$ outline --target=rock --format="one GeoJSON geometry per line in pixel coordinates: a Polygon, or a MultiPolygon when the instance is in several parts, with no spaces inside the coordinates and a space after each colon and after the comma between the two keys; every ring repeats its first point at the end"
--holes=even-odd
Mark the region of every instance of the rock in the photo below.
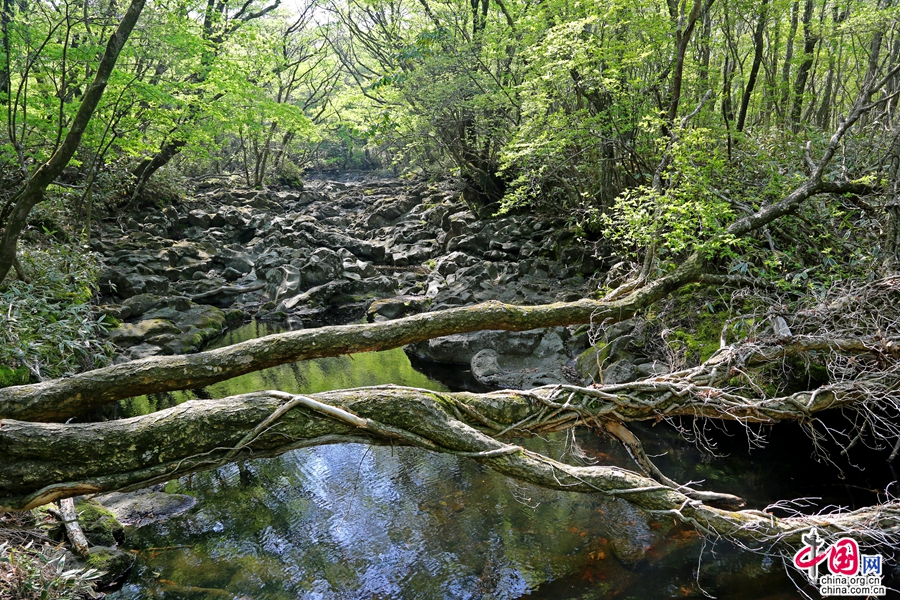
{"type": "Polygon", "coordinates": [[[99,590],[111,588],[124,579],[131,569],[135,561],[135,555],[109,547],[96,546],[89,548],[86,562],[89,567],[97,570],[102,573],[95,583],[99,590]]]}
{"type": "Polygon", "coordinates": [[[372,303],[367,310],[366,315],[368,323],[374,322],[377,314],[388,319],[394,319],[413,314],[419,313],[426,309],[430,301],[426,298],[421,296],[396,296],[398,297],[377,300],[372,303]]]}
{"type": "Polygon", "coordinates": [[[343,272],[343,261],[339,255],[334,251],[326,248],[318,248],[311,256],[305,265],[302,267],[303,279],[304,284],[310,287],[322,285],[337,278],[343,272]]]}
{"type": "Polygon", "coordinates": [[[651,527],[646,513],[623,500],[611,502],[605,508],[606,513],[605,519],[610,529],[608,535],[613,553],[619,561],[629,568],[635,567],[645,559],[647,551],[661,540],[671,525],[665,525],[654,530],[651,527]]]}
{"type": "Polygon", "coordinates": [[[312,288],[305,292],[283,300],[275,311],[285,311],[290,310],[299,305],[304,305],[308,304],[321,305],[329,303],[333,297],[349,293],[352,286],[351,282],[343,280],[329,282],[325,284],[312,288]]]}
{"type": "Polygon", "coordinates": [[[222,276],[226,281],[233,282],[241,278],[245,274],[238,271],[231,267],[227,267],[222,273],[222,276]]]}
{"type": "Polygon", "coordinates": [[[220,309],[210,306],[193,304],[185,297],[172,297],[168,298],[148,298],[140,307],[155,305],[154,309],[143,314],[143,319],[135,323],[123,323],[117,328],[109,330],[107,334],[111,342],[123,348],[129,348],[127,355],[132,359],[146,358],[160,353],[169,354],[182,354],[196,351],[208,340],[221,333],[225,324],[225,315],[220,309]]]}
{"type": "Polygon", "coordinates": [[[98,282],[100,293],[104,295],[115,295],[121,298],[128,298],[135,295],[134,285],[125,273],[121,270],[108,267],[102,271],[98,277],[98,282]]]}
{"type": "Polygon", "coordinates": [[[266,273],[266,280],[269,284],[266,289],[268,296],[274,300],[284,297],[293,296],[300,292],[303,281],[303,277],[299,268],[290,264],[285,264],[277,268],[271,270],[266,273]]]}
{"type": "Polygon", "coordinates": [[[670,368],[665,364],[658,361],[654,361],[641,364],[636,366],[637,373],[641,378],[646,377],[652,377],[667,374],[671,372],[670,368]]]}
{"type": "Polygon", "coordinates": [[[138,360],[152,356],[158,355],[162,353],[162,347],[155,345],[146,343],[142,343],[131,347],[126,350],[126,356],[131,360],[138,360]]]}
{"type": "Polygon", "coordinates": [[[196,505],[196,499],[190,496],[179,494],[170,494],[148,489],[144,489],[133,492],[114,492],[96,497],[97,501],[114,515],[119,522],[127,526],[139,527],[152,523],[165,520],[182,513],[196,505]]]}
{"type": "Polygon", "coordinates": [[[380,276],[372,277],[353,282],[350,289],[350,293],[360,295],[379,295],[392,294],[397,290],[398,284],[397,279],[382,275],[380,276]]]}
{"type": "Polygon", "coordinates": [[[343,268],[345,272],[350,272],[358,274],[362,278],[367,278],[377,276],[377,271],[371,262],[355,259],[345,259],[343,263],[343,268]]]}
{"type": "Polygon", "coordinates": [[[603,369],[603,384],[614,385],[634,381],[637,377],[637,372],[633,363],[626,359],[620,359],[607,368],[603,369]]]}
{"type": "Polygon", "coordinates": [[[489,386],[508,389],[528,389],[542,385],[561,384],[568,383],[562,369],[569,359],[562,340],[556,331],[550,330],[542,338],[540,342],[529,356],[502,355],[491,349],[482,350],[472,358],[470,368],[477,381],[489,386]]]}
{"type": "Polygon", "coordinates": [[[188,215],[188,222],[191,226],[207,229],[211,226],[212,219],[212,215],[202,210],[199,209],[191,211],[188,215]]]}
{"type": "Polygon", "coordinates": [[[226,269],[230,268],[236,271],[242,275],[249,273],[253,268],[254,264],[252,259],[245,253],[228,249],[224,249],[213,258],[213,263],[221,265],[226,269]]]}
{"type": "Polygon", "coordinates": [[[634,318],[622,321],[613,324],[605,328],[604,335],[605,342],[608,342],[630,334],[633,332],[637,324],[636,320],[634,318]]]}
{"type": "Polygon", "coordinates": [[[473,375],[480,381],[503,373],[503,369],[499,365],[498,355],[496,351],[490,349],[486,349],[477,353],[472,359],[470,364],[473,375]]]}
{"type": "Polygon", "coordinates": [[[75,506],[79,523],[90,545],[95,546],[104,546],[113,547],[124,542],[125,537],[123,525],[116,519],[114,514],[95,500],[82,497],[75,499],[75,506]]]}
{"type": "Polygon", "coordinates": [[[160,305],[160,297],[148,294],[139,294],[126,299],[122,304],[129,309],[128,318],[137,318],[160,305]]]}
{"type": "Polygon", "coordinates": [[[476,263],[477,259],[463,252],[455,251],[448,255],[442,256],[437,260],[435,268],[439,273],[445,277],[450,274],[457,272],[459,269],[470,266],[476,263]]]}
{"type": "Polygon", "coordinates": [[[420,199],[414,196],[402,196],[399,198],[392,198],[379,201],[375,206],[371,213],[366,217],[365,224],[366,228],[375,229],[388,225],[410,210],[419,203],[420,199]]]}
{"type": "Polygon", "coordinates": [[[442,363],[457,364],[469,364],[474,356],[483,349],[490,348],[501,354],[508,355],[529,356],[542,340],[544,330],[532,330],[524,332],[486,331],[440,337],[403,347],[405,351],[421,359],[442,363]]]}
{"type": "Polygon", "coordinates": [[[180,333],[180,329],[173,323],[169,321],[161,319],[148,319],[133,323],[123,323],[118,327],[107,332],[108,337],[111,342],[119,346],[124,347],[132,346],[144,341],[166,333],[180,333]]]}
{"type": "Polygon", "coordinates": [[[605,346],[596,346],[589,348],[583,352],[575,359],[574,368],[583,381],[588,384],[600,382],[601,367],[606,356],[605,346]]]}

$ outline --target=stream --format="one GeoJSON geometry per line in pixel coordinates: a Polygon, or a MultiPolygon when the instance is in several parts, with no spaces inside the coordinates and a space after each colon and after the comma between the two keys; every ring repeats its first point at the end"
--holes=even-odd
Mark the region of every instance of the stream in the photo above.
{"type": "MultiPolygon", "coordinates": [[[[693,530],[674,525],[672,518],[651,519],[623,501],[545,490],[513,481],[467,459],[412,449],[347,444],[295,450],[279,457],[234,464],[168,483],[166,492],[189,494],[198,500],[194,508],[169,520],[129,529],[127,545],[138,552],[138,561],[122,589],[107,596],[111,599],[250,599],[254,600],[400,598],[703,598],[704,594],[735,599],[793,599],[799,595],[780,560],[738,550],[727,544],[704,542],[693,530]]],[[[798,430],[776,429],[768,448],[748,455],[742,434],[722,437],[725,450],[744,448],[727,459],[713,459],[679,437],[669,426],[636,428],[663,471],[678,481],[706,480],[711,488],[743,495],[755,509],[779,498],[826,495],[822,503],[854,504],[874,501],[872,486],[840,484],[822,491],[819,481],[834,470],[809,468],[809,441],[797,437],[798,430]]],[[[471,375],[456,368],[412,365],[402,349],[289,364],[236,378],[198,391],[131,399],[119,405],[120,417],[153,411],[198,396],[218,397],[264,389],[306,393],[388,383],[432,389],[479,389],[471,375]]],[[[566,460],[598,461],[633,468],[619,447],[588,432],[526,440],[529,448],[566,460]]],[[[212,347],[228,345],[274,332],[256,321],[227,334],[212,347]]]]}

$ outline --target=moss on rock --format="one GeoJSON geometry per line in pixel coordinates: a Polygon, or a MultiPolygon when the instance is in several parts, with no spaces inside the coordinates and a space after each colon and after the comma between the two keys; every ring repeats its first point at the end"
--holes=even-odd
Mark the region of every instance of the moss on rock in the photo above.
{"type": "Polygon", "coordinates": [[[124,541],[124,528],[110,511],[95,501],[83,498],[78,498],[75,503],[76,511],[79,518],[79,523],[91,545],[100,546],[116,546],[124,541]]]}
{"type": "Polygon", "coordinates": [[[97,588],[102,589],[109,588],[123,579],[132,567],[135,561],[134,555],[110,547],[96,546],[89,549],[89,554],[87,558],[87,565],[91,568],[98,570],[103,574],[97,581],[97,588]]]}

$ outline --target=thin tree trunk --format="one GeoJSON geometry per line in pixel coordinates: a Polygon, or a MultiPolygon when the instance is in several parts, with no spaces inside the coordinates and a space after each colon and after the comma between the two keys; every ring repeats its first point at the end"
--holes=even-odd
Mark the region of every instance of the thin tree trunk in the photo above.
{"type": "Polygon", "coordinates": [[[781,89],[781,100],[780,104],[782,117],[787,115],[790,96],[790,74],[793,57],[794,42],[798,26],[799,18],[799,2],[794,2],[791,7],[791,17],[789,30],[786,45],[786,49],[784,62],[782,66],[781,89]]]}
{"type": "Polygon", "coordinates": [[[814,5],[814,0],[806,0],[802,22],[804,29],[804,41],[803,60],[798,71],[793,90],[793,102],[790,119],[793,130],[798,132],[802,114],[804,95],[811,68],[813,64],[815,48],[819,40],[819,36],[815,35],[812,30],[812,20],[814,5]]]}
{"type": "Polygon", "coordinates": [[[739,132],[743,131],[750,99],[755,86],[759,70],[762,60],[764,45],[763,33],[767,22],[768,10],[768,0],[763,0],[760,9],[759,21],[753,35],[754,43],[754,57],[750,72],[745,87],[741,102],[736,129],[739,132]]]}

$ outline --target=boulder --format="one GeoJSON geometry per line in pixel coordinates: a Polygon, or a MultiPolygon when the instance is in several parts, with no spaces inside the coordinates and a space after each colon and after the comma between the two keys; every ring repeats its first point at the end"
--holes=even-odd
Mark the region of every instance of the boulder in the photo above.
{"type": "Polygon", "coordinates": [[[603,369],[603,384],[614,385],[634,381],[637,377],[638,373],[633,363],[627,359],[620,359],[607,368],[603,369]]]}
{"type": "Polygon", "coordinates": [[[267,287],[266,290],[269,297],[275,300],[285,297],[294,296],[300,292],[303,281],[303,276],[299,268],[291,264],[285,264],[270,270],[266,274],[267,287]]]}
{"type": "Polygon", "coordinates": [[[426,298],[422,296],[407,296],[409,295],[383,299],[374,301],[367,310],[366,315],[368,322],[374,322],[378,316],[386,319],[394,319],[421,312],[427,308],[430,301],[426,298]]]}
{"type": "Polygon", "coordinates": [[[127,347],[132,346],[166,333],[180,333],[180,329],[175,324],[170,321],[162,319],[146,319],[135,323],[123,323],[118,327],[107,332],[108,337],[111,342],[121,347],[127,347]]]}
{"type": "Polygon", "coordinates": [[[191,211],[188,215],[188,222],[190,226],[205,229],[210,227],[212,220],[212,215],[200,209],[191,211]]]}
{"type": "Polygon", "coordinates": [[[196,499],[190,496],[179,494],[169,494],[149,489],[143,489],[133,492],[114,492],[98,496],[97,501],[107,509],[124,525],[138,527],[170,518],[186,511],[196,504],[196,499]]]}
{"type": "Polygon", "coordinates": [[[556,331],[550,330],[541,338],[540,342],[528,356],[515,355],[511,354],[503,355],[492,349],[481,350],[471,360],[470,367],[474,377],[484,385],[508,389],[528,389],[542,385],[563,384],[568,382],[562,371],[569,358],[565,351],[565,346],[560,336],[556,331]]]}
{"type": "Polygon", "coordinates": [[[537,329],[523,332],[485,331],[445,336],[406,346],[403,350],[421,359],[439,363],[458,364],[469,364],[474,356],[482,350],[489,348],[503,355],[520,356],[529,356],[539,346],[546,330],[537,329]]]}
{"type": "Polygon", "coordinates": [[[75,501],[75,508],[78,515],[78,522],[91,546],[104,546],[113,547],[124,542],[125,537],[123,525],[118,522],[114,514],[95,500],[79,496],[75,501]]]}
{"type": "Polygon", "coordinates": [[[128,298],[135,295],[134,285],[125,272],[119,269],[108,267],[101,271],[98,277],[98,282],[100,293],[104,295],[110,295],[117,296],[121,298],[128,298]]]}
{"type": "Polygon", "coordinates": [[[95,583],[96,587],[101,590],[110,588],[121,582],[130,571],[136,559],[136,555],[108,547],[97,546],[89,548],[86,562],[89,567],[95,569],[101,573],[95,583]]]}
{"type": "Polygon", "coordinates": [[[304,285],[311,287],[322,285],[338,278],[343,271],[343,261],[339,255],[334,251],[327,248],[320,248],[311,255],[309,259],[302,268],[303,280],[304,285]]]}
{"type": "Polygon", "coordinates": [[[128,307],[128,318],[136,318],[141,316],[147,312],[160,306],[161,302],[161,298],[150,294],[138,294],[127,299],[123,302],[123,306],[128,307]]]}
{"type": "Polygon", "coordinates": [[[226,248],[219,252],[213,259],[214,264],[220,265],[226,269],[232,269],[236,271],[241,275],[249,273],[254,268],[254,263],[251,257],[245,253],[226,248]]]}
{"type": "Polygon", "coordinates": [[[335,280],[312,288],[307,291],[282,300],[278,305],[276,311],[286,312],[300,305],[322,305],[327,304],[336,296],[348,294],[352,288],[352,282],[345,280],[335,280]]]}

